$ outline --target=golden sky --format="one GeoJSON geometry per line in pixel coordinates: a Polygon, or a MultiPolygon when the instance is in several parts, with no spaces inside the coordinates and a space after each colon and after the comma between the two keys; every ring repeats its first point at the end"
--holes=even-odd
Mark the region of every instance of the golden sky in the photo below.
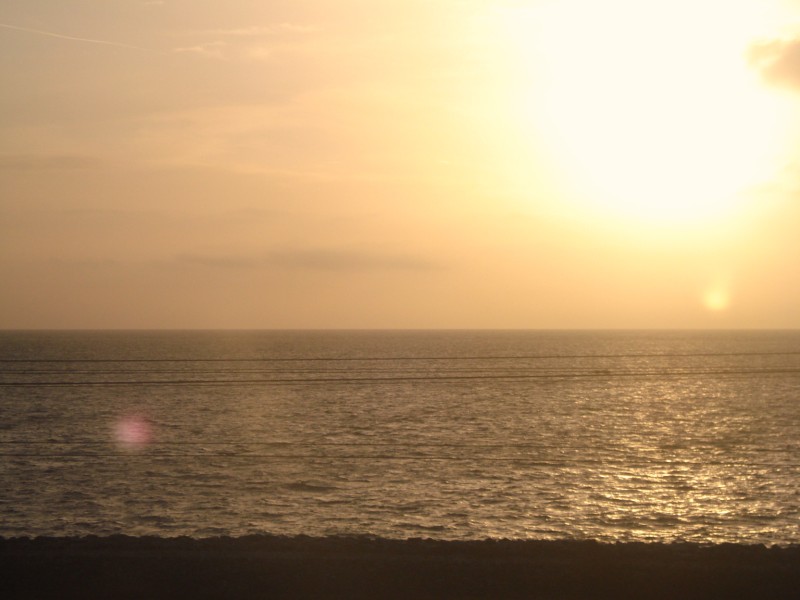
{"type": "Polygon", "coordinates": [[[0,328],[800,328],[800,127],[800,1],[796,0],[144,0],[3,0],[0,17],[0,328]]]}

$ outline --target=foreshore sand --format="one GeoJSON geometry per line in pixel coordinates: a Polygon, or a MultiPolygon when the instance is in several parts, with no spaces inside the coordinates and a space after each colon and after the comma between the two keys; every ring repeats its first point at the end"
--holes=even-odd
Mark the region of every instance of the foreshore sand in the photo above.
{"type": "Polygon", "coordinates": [[[726,544],[711,546],[688,544],[601,544],[596,542],[495,540],[454,542],[427,540],[390,540],[361,537],[333,537],[329,538],[258,536],[201,539],[114,536],[75,538],[0,538],[0,598],[150,599],[173,598],[434,599],[483,599],[670,598],[771,599],[800,597],[800,546],[782,548],[726,544]]]}

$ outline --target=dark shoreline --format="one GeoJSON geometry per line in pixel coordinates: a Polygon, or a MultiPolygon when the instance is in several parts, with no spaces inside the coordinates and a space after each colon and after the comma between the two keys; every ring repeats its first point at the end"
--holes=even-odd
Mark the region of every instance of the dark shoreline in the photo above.
{"type": "Polygon", "coordinates": [[[767,548],[763,546],[629,543],[603,544],[587,541],[531,541],[495,540],[452,542],[428,540],[391,540],[362,537],[286,537],[266,536],[203,539],[112,536],[76,538],[0,538],[0,597],[7,598],[282,598],[415,598],[499,599],[504,598],[800,598],[800,546],[767,548]]]}

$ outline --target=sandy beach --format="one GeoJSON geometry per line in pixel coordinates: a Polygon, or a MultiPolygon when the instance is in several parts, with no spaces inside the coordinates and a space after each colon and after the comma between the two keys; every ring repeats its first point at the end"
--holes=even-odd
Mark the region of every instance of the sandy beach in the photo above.
{"type": "Polygon", "coordinates": [[[258,536],[202,539],[112,536],[77,538],[0,539],[0,596],[7,598],[413,598],[554,598],[795,598],[800,587],[800,547],[768,548],[762,546],[670,544],[599,544],[594,542],[508,541],[445,542],[428,540],[391,540],[364,538],[327,538],[258,536]]]}

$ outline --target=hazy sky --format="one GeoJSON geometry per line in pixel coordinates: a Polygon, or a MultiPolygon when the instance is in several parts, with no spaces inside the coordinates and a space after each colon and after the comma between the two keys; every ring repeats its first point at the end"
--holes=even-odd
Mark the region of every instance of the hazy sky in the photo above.
{"type": "Polygon", "coordinates": [[[105,0],[2,0],[0,18],[0,328],[373,328],[800,327],[800,2],[771,0],[105,0]]]}

